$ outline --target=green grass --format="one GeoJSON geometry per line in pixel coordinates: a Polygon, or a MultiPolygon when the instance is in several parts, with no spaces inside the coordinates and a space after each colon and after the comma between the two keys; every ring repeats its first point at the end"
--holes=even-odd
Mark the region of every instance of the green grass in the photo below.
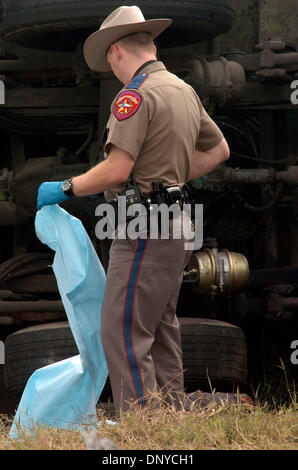
{"type": "MultiPolygon", "coordinates": [[[[209,450],[214,449],[223,450],[298,450],[298,406],[297,395],[294,384],[289,383],[286,369],[281,359],[279,368],[283,371],[284,380],[280,381],[283,400],[279,400],[277,395],[273,393],[271,381],[264,381],[262,389],[257,389],[254,393],[254,405],[247,403],[240,403],[227,406],[226,404],[211,404],[206,408],[187,412],[183,411],[176,411],[172,408],[165,405],[161,395],[156,392],[152,397],[152,403],[159,404],[158,408],[150,406],[140,409],[137,405],[114,419],[116,426],[108,424],[105,420],[110,417],[102,410],[98,409],[98,438],[107,437],[115,443],[121,450],[209,450]]],[[[10,439],[9,432],[13,418],[7,415],[0,415],[0,450],[78,450],[87,448],[80,432],[49,428],[41,425],[35,428],[31,434],[20,432],[18,439],[10,439]]]]}
{"type": "MultiPolygon", "coordinates": [[[[136,406],[116,419],[117,426],[110,425],[105,421],[106,416],[102,410],[98,410],[98,419],[101,423],[98,427],[98,437],[107,437],[116,443],[119,448],[125,450],[165,450],[228,449],[232,450],[257,449],[275,450],[279,449],[288,450],[298,450],[298,441],[297,396],[293,393],[290,405],[279,406],[274,409],[267,404],[253,406],[249,405],[233,405],[228,408],[224,405],[210,405],[207,409],[189,412],[179,411],[163,406],[156,411],[149,408],[140,409],[136,406]]],[[[0,418],[0,450],[17,449],[75,450],[86,449],[80,432],[52,429],[41,426],[34,429],[33,435],[23,435],[18,439],[11,439],[8,434],[12,419],[3,415],[0,418]]]]}

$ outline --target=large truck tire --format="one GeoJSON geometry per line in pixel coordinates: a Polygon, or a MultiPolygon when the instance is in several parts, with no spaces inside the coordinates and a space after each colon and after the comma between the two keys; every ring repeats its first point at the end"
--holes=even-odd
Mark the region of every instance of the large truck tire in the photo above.
{"type": "Polygon", "coordinates": [[[56,322],[29,327],[18,331],[8,336],[5,341],[5,365],[4,370],[5,388],[10,391],[18,395],[21,394],[29,378],[35,370],[48,365],[78,354],[78,350],[76,345],[68,322],[56,322]]]}
{"type": "Polygon", "coordinates": [[[223,391],[232,391],[242,384],[246,384],[247,374],[247,356],[246,341],[244,333],[242,329],[234,325],[221,321],[203,318],[180,318],[181,337],[182,343],[185,387],[189,393],[201,388],[208,391],[208,386],[223,391]]]}
{"type": "MultiPolygon", "coordinates": [[[[12,40],[23,46],[43,48],[49,49],[54,48],[61,50],[72,49],[77,46],[78,41],[82,41],[93,31],[98,28],[104,18],[119,6],[119,0],[0,0],[0,32],[6,40],[12,40]]],[[[229,30],[232,25],[235,15],[234,0],[135,0],[126,2],[125,5],[138,5],[142,10],[146,19],[169,17],[175,20],[173,24],[161,37],[159,46],[168,47],[196,42],[214,37],[229,30]]]]}
{"type": "MultiPolygon", "coordinates": [[[[246,382],[247,368],[246,342],[243,330],[233,325],[215,320],[195,318],[180,318],[181,335],[182,343],[185,386],[188,393],[201,388],[206,388],[206,382],[216,385],[231,384],[242,384],[246,382]]],[[[37,369],[78,354],[78,350],[76,345],[68,321],[33,326],[17,331],[6,338],[5,345],[5,367],[4,372],[6,389],[17,394],[21,394],[31,374],[37,369]]],[[[109,382],[103,391],[109,395],[109,382]]],[[[221,391],[229,391],[228,388],[221,391]]]]}

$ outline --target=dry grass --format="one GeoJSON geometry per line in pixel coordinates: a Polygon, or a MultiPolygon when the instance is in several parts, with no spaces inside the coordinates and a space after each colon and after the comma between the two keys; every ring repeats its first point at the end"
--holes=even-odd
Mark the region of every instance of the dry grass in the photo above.
{"type": "MultiPolygon", "coordinates": [[[[291,406],[281,406],[272,410],[266,405],[259,405],[252,407],[248,405],[234,405],[228,408],[223,405],[218,406],[212,405],[203,410],[188,412],[177,412],[170,408],[163,407],[158,410],[133,408],[116,419],[117,425],[113,426],[106,423],[106,416],[103,411],[98,411],[98,420],[102,423],[98,427],[98,437],[109,437],[122,450],[167,450],[228,449],[233,450],[271,449],[298,450],[298,437],[297,402],[295,394],[292,398],[291,406]]],[[[43,449],[52,450],[76,450],[85,449],[83,438],[79,432],[48,429],[42,426],[36,428],[33,435],[23,435],[17,440],[9,438],[9,429],[12,421],[6,416],[0,416],[0,449],[31,450],[43,449]]]]}

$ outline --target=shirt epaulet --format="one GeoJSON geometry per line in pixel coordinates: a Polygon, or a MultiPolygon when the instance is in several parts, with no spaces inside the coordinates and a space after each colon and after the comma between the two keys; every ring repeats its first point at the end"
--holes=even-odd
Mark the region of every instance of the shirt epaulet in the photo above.
{"type": "Polygon", "coordinates": [[[135,77],[133,79],[126,87],[126,89],[139,89],[140,87],[146,79],[147,78],[149,74],[148,73],[146,74],[142,74],[138,75],[135,77]]]}

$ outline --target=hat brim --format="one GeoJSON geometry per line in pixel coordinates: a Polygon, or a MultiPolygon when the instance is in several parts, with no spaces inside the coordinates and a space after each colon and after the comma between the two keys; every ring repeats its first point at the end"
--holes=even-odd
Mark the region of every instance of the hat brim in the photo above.
{"type": "Polygon", "coordinates": [[[148,32],[152,34],[153,40],[173,23],[171,19],[154,19],[131,24],[127,24],[115,26],[96,31],[89,36],[84,43],[83,52],[86,62],[90,69],[100,72],[106,72],[112,70],[106,58],[106,51],[112,43],[127,35],[139,32],[148,32]]]}

